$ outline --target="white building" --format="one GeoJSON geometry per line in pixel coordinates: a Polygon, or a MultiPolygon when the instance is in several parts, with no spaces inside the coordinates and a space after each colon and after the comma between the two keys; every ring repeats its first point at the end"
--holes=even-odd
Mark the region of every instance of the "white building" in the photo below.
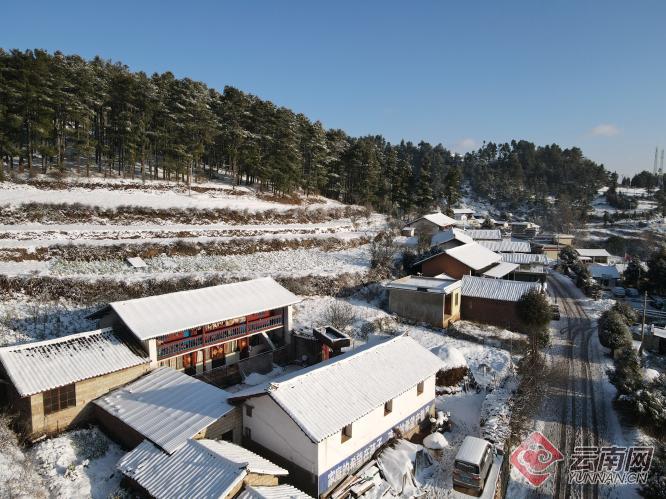
{"type": "Polygon", "coordinates": [[[410,338],[403,336],[366,346],[306,369],[289,374],[266,384],[234,394],[229,400],[243,403],[244,443],[289,469],[291,477],[300,488],[313,495],[319,496],[338,484],[342,479],[368,461],[376,450],[393,436],[396,428],[404,435],[409,435],[418,429],[420,424],[429,419],[434,407],[436,374],[443,366],[442,360],[410,338]]]}

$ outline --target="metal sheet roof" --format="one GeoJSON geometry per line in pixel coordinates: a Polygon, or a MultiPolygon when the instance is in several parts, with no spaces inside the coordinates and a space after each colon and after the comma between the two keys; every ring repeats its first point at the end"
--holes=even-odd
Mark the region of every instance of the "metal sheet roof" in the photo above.
{"type": "Polygon", "coordinates": [[[412,225],[418,221],[424,219],[440,227],[445,227],[454,226],[457,222],[456,220],[440,212],[436,212],[434,213],[428,214],[413,221],[409,223],[406,227],[408,227],[412,225]]]}
{"type": "Polygon", "coordinates": [[[477,243],[474,242],[446,250],[445,251],[446,254],[475,270],[481,270],[501,260],[501,256],[491,251],[477,243]]]}
{"type": "Polygon", "coordinates": [[[128,385],[94,401],[96,405],[117,418],[169,453],[174,452],[190,438],[234,409],[227,401],[229,393],[185,374],[166,367],[161,367],[128,385]]]}
{"type": "Polygon", "coordinates": [[[204,325],[290,305],[301,301],[298,297],[269,277],[197,289],[110,303],[112,308],[137,338],[144,340],[204,325]]]}
{"type": "Polygon", "coordinates": [[[454,239],[464,244],[473,242],[473,239],[461,230],[456,228],[451,228],[446,230],[438,232],[434,234],[431,240],[431,245],[433,246],[446,243],[454,239]]]}
{"type": "Polygon", "coordinates": [[[505,262],[501,262],[494,267],[493,267],[482,275],[492,278],[501,278],[516,270],[520,265],[516,264],[505,262]]]}
{"type": "Polygon", "coordinates": [[[475,240],[502,240],[502,235],[500,230],[496,229],[469,229],[465,231],[466,234],[475,240]]]}
{"type": "Polygon", "coordinates": [[[199,442],[210,450],[232,461],[239,463],[246,463],[247,471],[251,473],[279,476],[284,476],[288,475],[288,471],[281,467],[245,448],[228,441],[206,440],[199,440],[199,442]]]}
{"type": "Polygon", "coordinates": [[[236,499],[313,499],[312,497],[292,486],[287,484],[272,486],[247,486],[244,490],[236,499]]]}
{"type": "Polygon", "coordinates": [[[98,330],[70,335],[61,338],[0,348],[0,361],[15,388],[22,397],[42,392],[69,384],[150,362],[145,353],[128,345],[115,336],[110,328],[98,330]]]}
{"type": "Polygon", "coordinates": [[[458,280],[452,279],[445,279],[433,277],[411,276],[407,276],[393,281],[386,285],[387,288],[394,288],[412,290],[423,290],[435,293],[447,294],[460,287],[462,283],[458,280]]]}
{"type": "Polygon", "coordinates": [[[528,253],[504,253],[500,255],[503,262],[515,263],[523,265],[536,263],[541,264],[547,264],[547,259],[544,254],[528,253]]]}
{"type": "Polygon", "coordinates": [[[541,290],[540,284],[535,282],[530,282],[514,281],[471,276],[463,276],[462,283],[462,297],[467,297],[482,298],[503,301],[517,302],[526,292],[532,289],[541,290]]]}
{"type": "MultiPolygon", "coordinates": [[[[345,426],[352,423],[392,399],[405,392],[446,366],[441,359],[407,336],[400,336],[378,344],[374,343],[310,367],[273,380],[259,389],[255,388],[233,394],[232,399],[238,400],[262,394],[270,396],[294,421],[313,442],[319,442],[341,430],[345,426]]],[[[424,403],[428,400],[429,394],[424,399],[424,403]]]]}
{"type": "Polygon", "coordinates": [[[608,251],[604,249],[576,248],[575,250],[580,256],[587,257],[608,257],[612,256],[608,251]]]}
{"type": "Polygon", "coordinates": [[[119,460],[117,467],[123,474],[135,481],[156,499],[180,499],[185,497],[201,499],[216,499],[225,498],[244,478],[247,474],[245,463],[240,463],[227,459],[203,443],[203,441],[189,440],[178,451],[171,455],[165,453],[150,442],[144,440],[140,445],[119,460]]]}
{"type": "Polygon", "coordinates": [[[506,253],[529,253],[531,250],[531,246],[529,242],[525,241],[514,241],[506,239],[499,241],[492,241],[484,240],[478,241],[478,243],[490,250],[495,252],[506,253]]]}
{"type": "Polygon", "coordinates": [[[615,265],[604,265],[594,263],[596,264],[591,264],[588,268],[592,277],[596,278],[619,279],[620,277],[620,273],[615,265]]]}

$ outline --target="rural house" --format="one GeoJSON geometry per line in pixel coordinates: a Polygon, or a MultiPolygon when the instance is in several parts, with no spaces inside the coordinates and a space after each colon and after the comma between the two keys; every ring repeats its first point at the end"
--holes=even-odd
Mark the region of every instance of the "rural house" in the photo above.
{"type": "Polygon", "coordinates": [[[474,242],[474,240],[461,229],[451,228],[438,232],[431,237],[431,247],[435,247],[441,251],[474,242]]]}
{"type": "Polygon", "coordinates": [[[502,262],[519,265],[511,276],[516,280],[531,282],[539,281],[540,282],[545,282],[547,277],[546,270],[547,259],[544,254],[528,253],[501,253],[502,262]]]}
{"type": "Polygon", "coordinates": [[[405,225],[403,229],[413,229],[414,234],[413,235],[417,237],[432,237],[435,233],[455,226],[456,220],[440,212],[436,212],[424,216],[413,221],[405,225]]]}
{"type": "Polygon", "coordinates": [[[457,221],[465,221],[473,219],[475,214],[475,210],[468,208],[453,208],[453,218],[457,221]]]}
{"type": "Polygon", "coordinates": [[[445,250],[442,252],[429,256],[414,265],[420,265],[422,275],[433,277],[442,273],[455,279],[460,279],[464,275],[479,275],[488,270],[500,261],[501,256],[487,249],[476,242],[466,244],[445,250]]]}
{"type": "Polygon", "coordinates": [[[0,359],[2,376],[8,383],[3,384],[4,398],[10,410],[19,414],[18,421],[24,434],[32,438],[45,434],[57,432],[90,419],[91,415],[89,402],[104,394],[137,378],[149,369],[149,359],[141,349],[123,341],[108,328],[66,336],[61,338],[0,348],[0,359]]]}
{"type": "Polygon", "coordinates": [[[604,249],[586,248],[576,248],[575,250],[580,260],[587,263],[593,263],[608,264],[610,259],[612,255],[604,249]]]}
{"type": "Polygon", "coordinates": [[[403,317],[420,322],[425,322],[433,326],[443,328],[460,319],[460,295],[461,281],[452,279],[415,276],[408,276],[393,281],[386,286],[389,291],[389,311],[403,317]]]}
{"type": "Polygon", "coordinates": [[[489,324],[513,330],[519,329],[521,323],[517,313],[516,304],[525,293],[532,289],[542,290],[540,283],[525,282],[469,276],[464,276],[462,280],[462,294],[461,317],[465,320],[489,324]]]}
{"type": "Polygon", "coordinates": [[[393,436],[396,428],[407,437],[419,430],[421,424],[428,421],[434,409],[436,375],[443,366],[442,360],[410,338],[402,336],[378,343],[373,343],[297,372],[291,373],[264,384],[234,394],[230,400],[243,404],[244,444],[288,469],[293,482],[307,493],[317,496],[330,490],[348,475],[370,460],[376,450],[393,436]]]}
{"type": "Polygon", "coordinates": [[[91,317],[100,319],[100,325],[109,326],[139,341],[149,355],[152,367],[167,366],[193,375],[206,373],[208,379],[222,383],[226,380],[238,382],[240,369],[269,371],[273,363],[285,355],[291,328],[291,306],[301,300],[269,277],[252,280],[111,303],[91,317]]]}
{"type": "Polygon", "coordinates": [[[611,289],[615,287],[620,279],[620,274],[615,265],[607,265],[594,263],[588,266],[588,269],[592,278],[604,289],[611,289]]]}

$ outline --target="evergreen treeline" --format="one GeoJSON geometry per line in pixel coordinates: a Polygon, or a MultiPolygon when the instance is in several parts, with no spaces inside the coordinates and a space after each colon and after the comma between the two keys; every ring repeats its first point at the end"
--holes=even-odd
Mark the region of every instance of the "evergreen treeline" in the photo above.
{"type": "Polygon", "coordinates": [[[498,145],[490,143],[463,158],[436,144],[403,142],[394,146],[380,136],[351,137],[341,130],[330,130],[300,114],[227,86],[222,93],[190,78],[176,79],[172,73],[147,75],[142,72],[131,72],[126,66],[97,58],[87,61],[76,55],[50,54],[44,51],[0,51],[0,156],[11,174],[27,172],[30,177],[44,173],[89,175],[92,170],[121,176],[186,181],[215,177],[220,172],[231,175],[237,184],[244,183],[287,196],[300,189],[307,194],[319,193],[344,202],[362,204],[387,212],[426,211],[445,199],[449,207],[458,201],[461,181],[467,180],[476,193],[495,201],[518,200],[537,195],[568,195],[574,199],[587,198],[608,178],[603,167],[584,158],[579,148],[563,150],[556,146],[539,147],[524,141],[498,145]]]}

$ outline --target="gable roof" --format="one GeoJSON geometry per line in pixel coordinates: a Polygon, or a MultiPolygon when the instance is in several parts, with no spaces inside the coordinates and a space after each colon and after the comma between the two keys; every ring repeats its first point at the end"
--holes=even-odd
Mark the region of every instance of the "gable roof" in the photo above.
{"type": "Polygon", "coordinates": [[[109,305],[138,339],[145,340],[217,322],[291,305],[301,301],[298,297],[269,277],[147,297],[123,301],[113,302],[109,305]]]}
{"type": "Polygon", "coordinates": [[[464,232],[473,239],[476,240],[502,240],[502,235],[500,229],[468,229],[464,232]]]}
{"type": "Polygon", "coordinates": [[[272,486],[246,486],[244,490],[236,499],[313,499],[312,497],[292,486],[287,484],[272,486]]]}
{"type": "Polygon", "coordinates": [[[454,214],[474,214],[475,212],[475,210],[468,208],[453,208],[452,210],[454,214]]]}
{"type": "Polygon", "coordinates": [[[455,228],[450,228],[445,230],[437,232],[431,239],[431,246],[435,246],[437,245],[446,243],[453,240],[459,241],[460,243],[465,244],[473,242],[473,239],[463,231],[459,229],[455,228]]]}
{"type": "Polygon", "coordinates": [[[500,262],[495,266],[483,273],[483,276],[493,278],[502,278],[519,268],[519,265],[517,264],[505,262],[500,262]]]}
{"type": "Polygon", "coordinates": [[[616,265],[606,265],[594,263],[588,266],[588,269],[592,277],[595,278],[620,279],[620,273],[616,265]]]}
{"type": "Polygon", "coordinates": [[[270,396],[292,419],[313,442],[320,442],[392,399],[407,391],[445,367],[441,359],[407,336],[400,336],[381,343],[367,345],[329,360],[273,380],[265,385],[248,389],[232,395],[229,400],[240,401],[253,396],[270,396]]]}
{"type": "Polygon", "coordinates": [[[511,281],[507,280],[470,276],[465,275],[462,280],[462,289],[461,293],[463,298],[468,297],[490,299],[500,301],[516,302],[527,292],[532,289],[541,290],[541,284],[534,282],[511,281]]]}
{"type": "Polygon", "coordinates": [[[121,458],[116,467],[124,474],[135,481],[152,496],[158,499],[179,499],[183,497],[189,497],[217,499],[226,497],[239,485],[248,473],[273,475],[275,470],[279,475],[286,475],[287,471],[265,459],[243,448],[228,442],[209,440],[189,440],[177,451],[170,455],[163,452],[151,442],[144,440],[141,444],[121,458]]]}
{"type": "Polygon", "coordinates": [[[127,344],[118,338],[110,328],[70,335],[60,338],[0,348],[0,361],[11,381],[21,397],[27,396],[124,369],[148,363],[150,360],[144,352],[127,344]]]}
{"type": "Polygon", "coordinates": [[[385,286],[388,288],[414,290],[415,291],[422,290],[434,293],[448,294],[461,286],[461,282],[455,279],[449,278],[425,277],[421,276],[407,276],[402,278],[394,280],[385,286]]]}
{"type": "Polygon", "coordinates": [[[428,214],[414,220],[405,226],[408,227],[419,221],[424,219],[442,228],[447,227],[454,226],[457,222],[456,220],[440,212],[436,212],[434,213],[428,214]]]}
{"type": "Polygon", "coordinates": [[[94,401],[96,405],[132,428],[167,452],[172,453],[182,446],[189,439],[234,409],[227,401],[229,393],[185,374],[166,367],[160,367],[134,382],[110,393],[94,401]]]}
{"type": "Polygon", "coordinates": [[[502,253],[501,258],[503,262],[515,263],[523,265],[528,264],[547,264],[547,259],[546,255],[542,254],[530,253],[502,253]]]}
{"type": "Polygon", "coordinates": [[[499,241],[487,240],[480,240],[478,243],[490,250],[495,252],[506,253],[529,253],[531,250],[531,246],[529,242],[525,241],[515,241],[504,239],[499,241]]]}
{"type": "Polygon", "coordinates": [[[576,248],[575,250],[580,256],[587,257],[610,257],[612,256],[608,251],[604,249],[584,248],[576,248]]]}
{"type": "Polygon", "coordinates": [[[446,250],[445,253],[455,259],[466,265],[474,270],[480,270],[500,261],[502,257],[477,243],[473,242],[457,247],[446,250]]]}

